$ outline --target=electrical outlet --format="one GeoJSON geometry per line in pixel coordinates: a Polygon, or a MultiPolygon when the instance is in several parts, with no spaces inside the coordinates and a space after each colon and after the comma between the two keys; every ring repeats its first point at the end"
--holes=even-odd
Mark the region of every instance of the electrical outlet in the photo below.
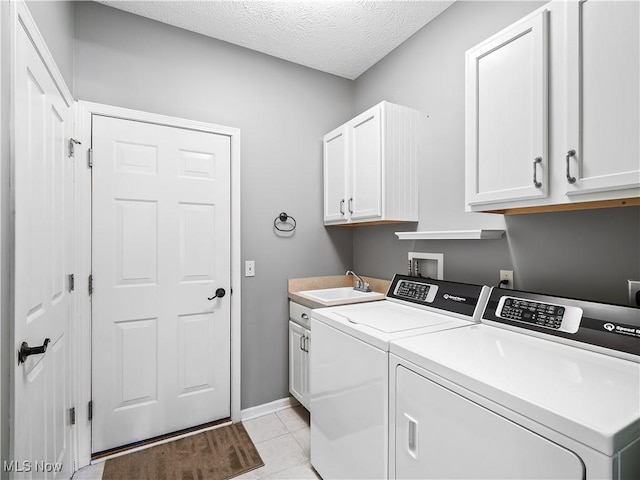
{"type": "Polygon", "coordinates": [[[255,261],[246,261],[245,264],[245,277],[254,277],[255,275],[255,261]]]}
{"type": "Polygon", "coordinates": [[[513,272],[512,270],[500,270],[500,281],[506,280],[508,283],[501,285],[501,288],[506,289],[513,289],[514,287],[513,272]]]}
{"type": "Polygon", "coordinates": [[[640,281],[628,280],[628,292],[629,304],[633,306],[640,306],[640,281]]]}

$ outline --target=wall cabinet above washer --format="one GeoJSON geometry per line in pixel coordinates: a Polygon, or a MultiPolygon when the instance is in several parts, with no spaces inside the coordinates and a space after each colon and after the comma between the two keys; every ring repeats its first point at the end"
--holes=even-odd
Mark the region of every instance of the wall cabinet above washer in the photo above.
{"type": "Polygon", "coordinates": [[[418,221],[418,190],[417,173],[419,112],[411,109],[386,102],[381,102],[324,136],[324,225],[408,222],[418,221]]]}
{"type": "Polygon", "coordinates": [[[640,82],[640,4],[636,2],[602,2],[584,0],[572,2],[553,1],[468,51],[466,55],[466,211],[490,211],[506,213],[584,208],[640,203],[640,99],[638,86],[640,82]]]}
{"type": "Polygon", "coordinates": [[[627,2],[603,2],[582,0],[577,2],[567,2],[567,91],[567,147],[562,153],[566,154],[565,193],[579,201],[585,194],[602,191],[613,191],[640,187],[640,5],[637,1],[627,2]]]}
{"type": "Polygon", "coordinates": [[[468,187],[467,192],[467,203],[473,206],[496,202],[546,197],[548,193],[547,176],[548,166],[547,143],[548,120],[547,105],[547,11],[544,10],[513,25],[467,53],[467,104],[466,109],[467,131],[466,146],[468,187]]]}

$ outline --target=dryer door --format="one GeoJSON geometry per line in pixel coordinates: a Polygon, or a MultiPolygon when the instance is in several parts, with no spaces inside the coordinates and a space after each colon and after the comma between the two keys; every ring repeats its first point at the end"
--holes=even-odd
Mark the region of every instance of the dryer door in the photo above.
{"type": "Polygon", "coordinates": [[[572,452],[403,367],[398,365],[396,379],[396,407],[395,414],[396,428],[395,453],[395,479],[435,479],[448,478],[501,479],[525,478],[540,479],[583,479],[585,475],[583,464],[579,457],[572,452]]]}

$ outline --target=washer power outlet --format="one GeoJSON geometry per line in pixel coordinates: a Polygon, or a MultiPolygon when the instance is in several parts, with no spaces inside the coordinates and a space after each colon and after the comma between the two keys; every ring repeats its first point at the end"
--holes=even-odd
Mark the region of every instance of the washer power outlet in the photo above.
{"type": "Polygon", "coordinates": [[[640,281],[628,280],[628,294],[629,304],[633,306],[640,306],[640,281]]]}
{"type": "Polygon", "coordinates": [[[500,270],[500,282],[506,281],[506,283],[505,284],[501,284],[500,287],[506,289],[513,289],[514,287],[513,272],[512,270],[500,270]]]}

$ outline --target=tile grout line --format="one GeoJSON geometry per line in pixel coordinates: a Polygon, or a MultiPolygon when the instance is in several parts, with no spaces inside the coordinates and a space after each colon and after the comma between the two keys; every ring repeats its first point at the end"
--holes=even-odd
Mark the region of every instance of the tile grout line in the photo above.
{"type": "Polygon", "coordinates": [[[261,480],[268,477],[273,477],[276,475],[284,472],[298,467],[302,465],[309,464],[309,468],[312,468],[309,458],[299,463],[288,467],[283,469],[276,472],[273,472],[263,477],[261,477],[257,480],[261,480]]]}
{"type": "Polygon", "coordinates": [[[310,461],[310,452],[308,452],[304,446],[300,444],[294,436],[294,439],[296,442],[300,447],[308,461],[310,461]]]}
{"type": "MultiPolygon", "coordinates": [[[[260,445],[273,440],[281,438],[287,436],[292,436],[295,441],[295,437],[293,437],[290,432],[285,432],[285,433],[263,440],[259,442],[254,442],[254,444],[257,448],[257,445],[260,445]]],[[[252,441],[253,443],[253,438],[252,441]]]]}
{"type": "MultiPolygon", "coordinates": [[[[278,474],[301,465],[308,463],[310,464],[310,459],[307,455],[305,450],[293,436],[290,432],[259,442],[259,445],[270,441],[288,436],[292,438],[295,443],[299,446],[305,457],[304,460],[299,463],[295,464],[273,472],[269,472],[264,475],[259,476],[256,480],[260,480],[264,479],[268,477],[272,477],[278,474]]],[[[268,467],[266,463],[265,464],[262,468],[268,467]]],[[[256,449],[258,444],[257,442],[256,447],[256,449]]]]}

